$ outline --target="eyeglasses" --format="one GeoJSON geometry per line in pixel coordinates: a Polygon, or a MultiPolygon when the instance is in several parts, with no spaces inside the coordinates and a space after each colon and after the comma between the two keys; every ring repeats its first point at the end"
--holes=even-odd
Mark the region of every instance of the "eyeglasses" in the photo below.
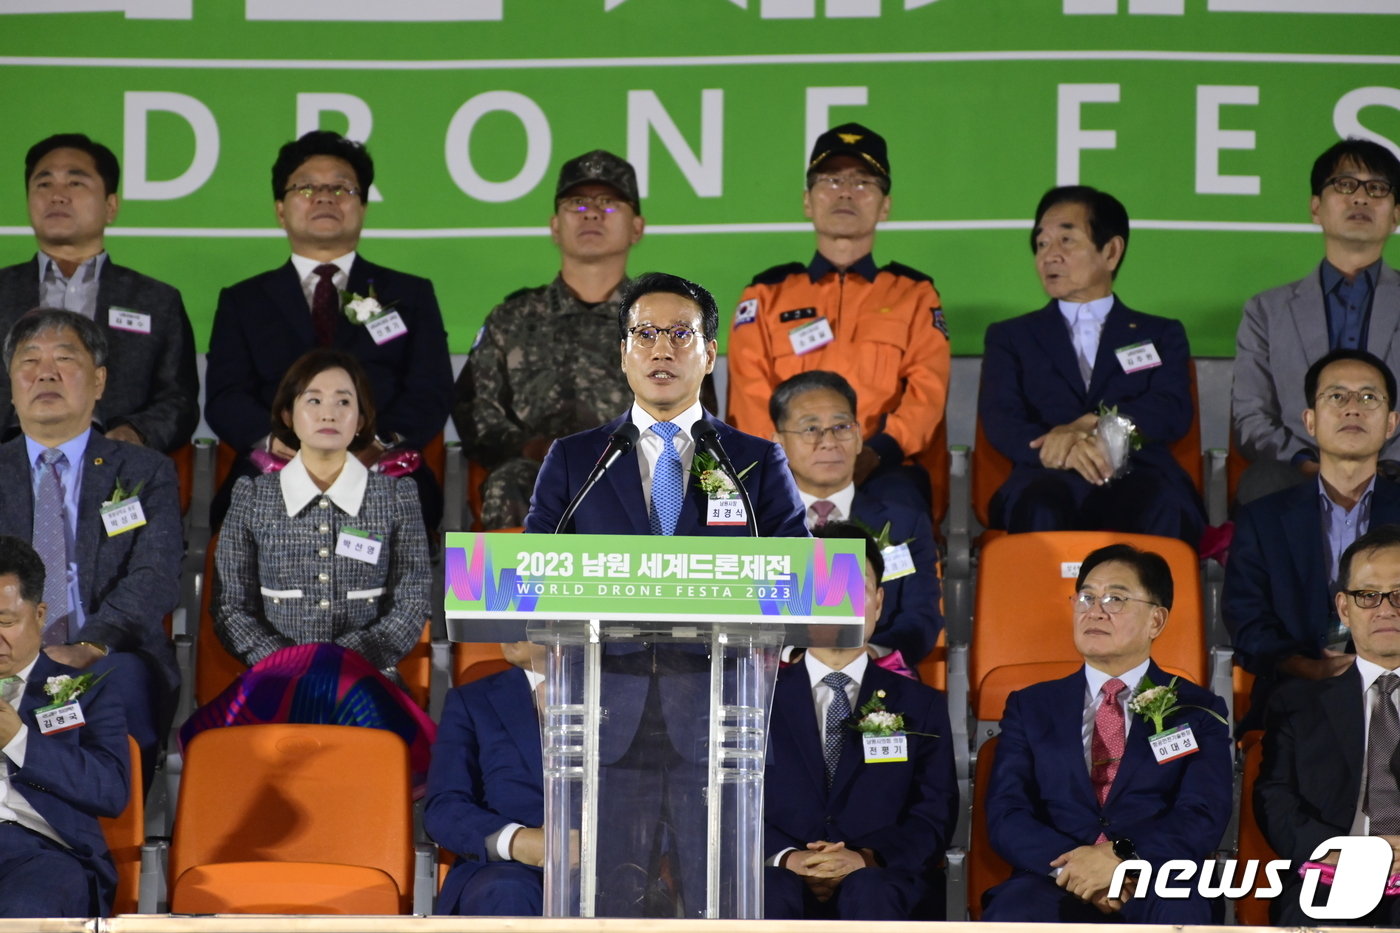
{"type": "Polygon", "coordinates": [[[1315,401],[1339,410],[1346,408],[1354,400],[1361,409],[1370,411],[1378,408],[1388,399],[1384,395],[1368,390],[1332,390],[1318,394],[1315,401]]]}
{"type": "Polygon", "coordinates": [[[1390,195],[1395,188],[1390,183],[1382,179],[1371,179],[1366,181],[1350,176],[1336,176],[1324,182],[1324,187],[1329,186],[1333,187],[1342,195],[1349,196],[1355,193],[1359,188],[1363,188],[1368,196],[1375,199],[1382,199],[1390,195]]]}
{"type": "Polygon", "coordinates": [[[1379,607],[1383,600],[1388,600],[1392,607],[1400,610],[1400,590],[1394,590],[1385,592],[1370,590],[1346,590],[1345,592],[1350,596],[1357,607],[1364,609],[1374,609],[1379,607]]]}
{"type": "Polygon", "coordinates": [[[1152,606],[1160,605],[1152,601],[1110,593],[1099,597],[1087,591],[1081,591],[1069,597],[1070,603],[1075,612],[1091,612],[1095,606],[1101,606],[1104,612],[1111,615],[1121,614],[1128,602],[1140,602],[1152,606]]]}
{"type": "Polygon", "coordinates": [[[558,202],[558,209],[567,213],[585,213],[591,210],[606,214],[614,213],[624,206],[630,206],[627,201],[605,196],[575,196],[562,199],[558,202]]]}
{"type": "Polygon", "coordinates": [[[691,327],[684,325],[678,325],[667,328],[661,328],[650,325],[640,325],[629,328],[627,332],[638,346],[645,348],[651,348],[655,346],[660,335],[666,335],[671,346],[678,349],[688,347],[699,332],[691,327]]]}
{"type": "Polygon", "coordinates": [[[780,433],[795,435],[805,443],[814,447],[820,444],[825,435],[829,432],[833,440],[838,443],[843,443],[851,441],[858,437],[858,425],[854,423],[841,423],[824,427],[813,425],[804,428],[792,430],[780,430],[780,433]]]}
{"type": "Polygon", "coordinates": [[[361,192],[360,188],[348,185],[333,183],[325,183],[321,184],[308,184],[286,188],[284,194],[297,194],[308,200],[322,194],[338,199],[350,196],[358,196],[361,192]]]}
{"type": "Polygon", "coordinates": [[[867,175],[843,175],[821,174],[812,177],[811,188],[820,188],[830,191],[838,191],[847,187],[856,193],[863,193],[877,191],[883,192],[883,187],[878,179],[867,175]]]}

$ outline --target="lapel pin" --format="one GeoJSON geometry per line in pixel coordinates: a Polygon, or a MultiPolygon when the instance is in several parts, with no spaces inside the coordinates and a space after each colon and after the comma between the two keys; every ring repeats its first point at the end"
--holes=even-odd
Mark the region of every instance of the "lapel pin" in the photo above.
{"type": "Polygon", "coordinates": [[[96,457],[92,460],[94,465],[101,465],[105,462],[102,457],[96,457]]]}

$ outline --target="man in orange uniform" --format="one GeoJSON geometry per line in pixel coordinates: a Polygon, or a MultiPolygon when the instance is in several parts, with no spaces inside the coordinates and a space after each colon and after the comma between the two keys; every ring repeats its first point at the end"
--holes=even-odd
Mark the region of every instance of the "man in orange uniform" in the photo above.
{"type": "Polygon", "coordinates": [[[860,404],[857,414],[864,442],[854,475],[858,487],[880,498],[908,500],[913,491],[929,500],[928,476],[916,464],[929,449],[944,414],[950,366],[950,348],[939,296],[928,276],[895,262],[878,268],[871,254],[877,225],[889,216],[891,177],[885,139],[859,124],[849,123],[830,129],[816,140],[808,167],[802,205],[816,232],[817,248],[811,262],[778,265],[756,276],[740,299],[727,349],[729,370],[728,421],[740,430],[766,438],[775,432],[767,411],[769,398],[777,384],[800,372],[820,369],[840,373],[855,388],[860,404]]]}

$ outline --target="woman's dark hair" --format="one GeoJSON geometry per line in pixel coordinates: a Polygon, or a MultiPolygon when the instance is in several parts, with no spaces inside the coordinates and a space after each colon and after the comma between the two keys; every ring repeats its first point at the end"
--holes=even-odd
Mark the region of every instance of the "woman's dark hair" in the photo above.
{"type": "Polygon", "coordinates": [[[354,452],[363,449],[371,443],[376,434],[376,416],[371,387],[363,368],[355,357],[343,351],[330,348],[316,348],[307,352],[291,365],[278,386],[271,408],[271,436],[293,450],[300,450],[300,441],[289,422],[295,401],[318,374],[339,367],[348,374],[355,390],[363,423],[349,445],[349,451],[354,452]]]}

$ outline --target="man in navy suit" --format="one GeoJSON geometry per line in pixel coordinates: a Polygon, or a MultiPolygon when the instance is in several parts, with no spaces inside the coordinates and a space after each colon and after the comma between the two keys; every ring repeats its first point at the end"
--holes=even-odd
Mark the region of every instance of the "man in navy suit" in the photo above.
{"type": "MultiPolygon", "coordinates": [[[[810,648],[801,661],[781,671],[776,684],[766,773],[765,822],[765,919],[908,920],[923,899],[957,818],[958,794],[946,698],[938,691],[872,664],[863,644],[853,648],[810,648]],[[903,744],[886,760],[875,760],[852,722],[863,706],[874,699],[886,711],[903,716],[903,744]]],[[[864,538],[866,550],[866,639],[870,637],[881,614],[883,558],[873,539],[853,524],[830,523],[814,531],[818,537],[864,538]]]]}
{"type": "Polygon", "coordinates": [[[929,514],[921,501],[912,506],[883,501],[857,489],[853,480],[862,444],[855,391],[840,374],[815,369],[792,377],[780,383],[769,400],[769,416],[776,428],[773,440],[783,447],[807,513],[808,525],[814,529],[834,521],[854,521],[876,536],[888,525],[890,567],[883,577],[883,610],[867,648],[878,658],[898,651],[908,666],[916,666],[932,649],[944,624],[939,608],[938,558],[929,514]]]}
{"type": "Polygon", "coordinates": [[[22,435],[0,446],[0,467],[11,482],[0,502],[0,533],[32,541],[49,569],[44,653],[59,664],[99,673],[111,671],[109,696],[124,706],[126,725],[142,749],[143,776],[149,782],[173,710],[180,679],[172,644],[162,620],[179,603],[183,541],[175,473],[170,459],[154,450],[108,439],[92,429],[94,407],[105,389],[107,349],[103,329],[80,313],[38,308],[20,319],[5,338],[4,352],[22,435]],[[121,510],[104,515],[104,504],[117,501],[119,493],[128,501],[121,510]]]}
{"type": "Polygon", "coordinates": [[[437,913],[472,916],[539,916],[542,912],[542,867],[544,858],[543,791],[540,732],[534,696],[543,678],[543,646],[523,642],[501,645],[506,658],[515,668],[462,686],[448,692],[429,771],[424,826],[434,841],[457,856],[438,896],[437,913]]]}
{"type": "Polygon", "coordinates": [[[122,706],[104,679],[96,680],[75,698],[85,724],[67,728],[39,720],[36,711],[55,703],[45,689],[50,678],[82,676],[76,669],[57,663],[41,650],[46,610],[44,602],[45,564],[24,539],[0,535],[0,917],[87,917],[108,915],[117,878],[97,817],[118,815],[128,802],[129,779],[128,750],[122,706]]]}
{"type": "MultiPolygon", "coordinates": [[[[289,459],[295,453],[270,437],[270,408],[277,386],[292,363],[314,346],[332,346],[351,352],[364,366],[372,387],[381,437],[359,455],[370,466],[388,447],[403,446],[421,450],[446,424],[452,397],[452,373],[443,321],[431,281],[370,263],[357,252],[375,166],[363,145],[327,131],[313,131],[282,147],[271,174],[278,221],[287,233],[293,257],[285,264],[222,290],[214,319],[206,372],[206,419],[218,436],[244,456],[257,447],[289,459]],[[365,324],[353,319],[341,306],[352,295],[368,298],[373,294],[384,310],[383,318],[365,324]]],[[[441,489],[425,464],[412,474],[418,485],[427,528],[435,529],[441,516],[441,489]]],[[[245,461],[230,476],[213,507],[216,523],[221,522],[233,484],[239,475],[253,475],[257,470],[245,461]]]]}
{"type": "Polygon", "coordinates": [[[1185,899],[1159,898],[1145,884],[1125,900],[1108,898],[1111,877],[1121,860],[1142,858],[1158,872],[1169,859],[1205,861],[1218,845],[1232,811],[1233,753],[1222,700],[1194,684],[1178,679],[1175,686],[1181,708],[1165,719],[1164,728],[1188,727],[1197,750],[1158,763],[1149,740],[1155,728],[1151,720],[1129,710],[1129,700],[1147,679],[1160,688],[1173,680],[1151,660],[1151,644],[1166,626],[1173,596],[1171,571],[1161,556],[1120,544],[1097,549],[1082,561],[1073,602],[1073,635],[1085,668],[1063,679],[1037,684],[1009,695],[985,807],[992,847],[1016,870],[1010,879],[985,893],[983,920],[1210,924],[1211,904],[1194,891],[1185,899]]]}
{"type": "Polygon", "coordinates": [[[1237,661],[1256,677],[1249,714],[1240,721],[1240,731],[1261,727],[1267,697],[1278,682],[1291,678],[1326,679],[1341,673],[1354,662],[1349,631],[1340,621],[1335,607],[1340,557],[1349,545],[1371,528],[1400,521],[1400,485],[1378,476],[1378,458],[1397,428],[1396,377],[1381,359],[1364,350],[1338,349],[1316,360],[1304,376],[1302,423],[1317,447],[1318,478],[1260,498],[1239,507],[1224,583],[1221,612],[1230,631],[1237,661]]]}
{"type": "Polygon", "coordinates": [[[1129,244],[1128,212],[1115,197],[1085,185],[1054,188],[1040,199],[1031,240],[1037,271],[1051,302],[1040,310],[987,327],[978,406],[979,418],[992,445],[1015,466],[991,502],[992,526],[1015,532],[1049,530],[1114,530],[1177,537],[1196,547],[1206,516],[1190,477],[1175,461],[1168,446],[1187,433],[1195,416],[1190,394],[1190,349],[1181,322],[1131,311],[1114,294],[1113,283],[1129,244]],[[1130,471],[1117,478],[1096,432],[1100,406],[1114,407],[1132,421],[1145,443],[1129,456],[1130,471]]]}

